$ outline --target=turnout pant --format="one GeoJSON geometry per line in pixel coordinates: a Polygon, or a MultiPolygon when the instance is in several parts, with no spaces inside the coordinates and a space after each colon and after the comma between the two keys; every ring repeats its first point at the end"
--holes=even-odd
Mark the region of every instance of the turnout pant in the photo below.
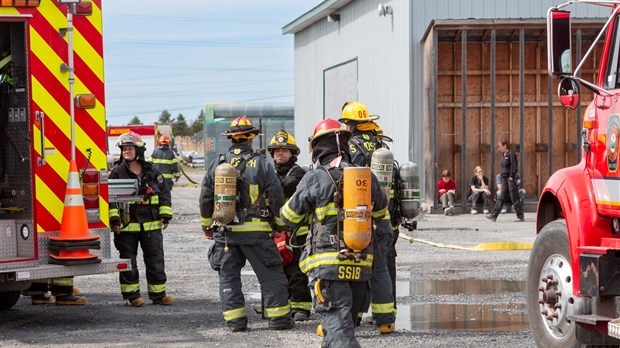
{"type": "Polygon", "coordinates": [[[148,293],[150,300],[166,297],[166,277],[164,260],[163,239],[163,235],[161,229],[158,230],[134,232],[123,232],[114,235],[114,243],[119,252],[121,258],[127,258],[131,259],[132,270],[128,271],[119,272],[121,291],[124,299],[134,299],[140,296],[139,273],[137,265],[138,244],[142,249],[146,271],[146,275],[148,286],[148,293]]]}
{"type": "Polygon", "coordinates": [[[394,236],[389,255],[387,263],[388,271],[391,279],[392,287],[392,291],[394,302],[394,308],[397,309],[396,300],[396,256],[397,258],[396,245],[399,234],[399,230],[397,226],[393,231],[394,236]]]}
{"type": "Polygon", "coordinates": [[[261,292],[264,305],[264,316],[274,324],[288,321],[290,317],[290,308],[288,300],[287,280],[281,264],[282,261],[274,241],[265,234],[265,238],[252,245],[228,245],[228,251],[224,252],[224,243],[217,241],[211,248],[209,258],[212,268],[218,270],[219,276],[219,293],[223,316],[228,326],[233,327],[247,325],[247,317],[241,279],[241,269],[245,266],[246,260],[250,263],[257,277],[261,287],[261,292]]]}
{"type": "Polygon", "coordinates": [[[519,191],[516,183],[512,180],[506,178],[504,179],[505,183],[501,187],[500,193],[495,205],[491,213],[494,218],[497,218],[502,208],[509,197],[513,203],[513,208],[518,218],[524,218],[523,208],[521,202],[519,198],[519,191]]]}
{"type": "Polygon", "coordinates": [[[371,305],[372,315],[376,325],[387,324],[391,324],[395,322],[394,303],[394,298],[392,284],[392,280],[388,268],[388,259],[391,253],[393,240],[392,232],[389,217],[382,219],[377,222],[377,228],[375,232],[376,239],[373,242],[373,257],[372,276],[370,280],[371,296],[371,305]]]}
{"type": "MultiPolygon", "coordinates": [[[[308,277],[300,269],[299,264],[302,248],[293,248],[293,261],[284,267],[284,270],[288,280],[288,289],[291,307],[292,312],[303,312],[309,315],[312,307],[312,300],[309,288],[308,287],[308,277]]],[[[304,245],[306,241],[306,235],[301,236],[296,236],[296,240],[295,245],[304,245]]]]}
{"type": "MultiPolygon", "coordinates": [[[[361,347],[355,336],[355,321],[357,320],[358,314],[363,312],[365,306],[367,306],[369,293],[367,282],[358,282],[332,281],[323,279],[320,284],[321,292],[324,298],[324,303],[320,303],[314,295],[313,300],[315,312],[320,315],[320,320],[324,334],[324,336],[321,347],[361,347]]],[[[315,279],[310,285],[314,288],[315,279]]]]}

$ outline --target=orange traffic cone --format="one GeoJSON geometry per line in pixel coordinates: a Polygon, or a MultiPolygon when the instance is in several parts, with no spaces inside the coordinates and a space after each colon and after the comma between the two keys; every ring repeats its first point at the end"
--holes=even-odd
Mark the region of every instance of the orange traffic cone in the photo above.
{"type": "Polygon", "coordinates": [[[88,249],[100,249],[99,236],[90,236],[88,226],[81,188],[79,182],[77,167],[75,160],[71,160],[64,205],[59,237],[50,237],[49,249],[54,250],[58,250],[58,254],[50,254],[52,263],[70,264],[81,263],[92,263],[101,262],[97,255],[89,254],[88,249]]]}

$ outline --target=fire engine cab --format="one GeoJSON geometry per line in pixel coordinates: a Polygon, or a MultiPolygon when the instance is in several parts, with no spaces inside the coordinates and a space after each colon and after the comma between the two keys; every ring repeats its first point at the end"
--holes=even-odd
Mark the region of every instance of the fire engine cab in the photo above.
{"type": "MultiPolygon", "coordinates": [[[[120,191],[113,191],[113,184],[108,181],[106,167],[106,125],[103,68],[101,0],[89,2],[77,0],[0,0],[0,309],[10,308],[18,301],[21,291],[29,287],[31,280],[112,272],[131,268],[128,260],[112,258],[109,223],[109,203],[120,191]],[[55,262],[54,256],[59,259],[58,246],[52,247],[54,238],[58,238],[65,220],[63,216],[70,186],[70,163],[75,163],[80,180],[74,180],[82,194],[88,234],[99,241],[96,246],[88,242],[94,258],[77,259],[73,262],[55,262]]],[[[60,250],[76,248],[61,242],[60,250]]]]}
{"type": "Polygon", "coordinates": [[[579,107],[580,87],[594,93],[593,100],[585,109],[582,132],[582,159],[578,165],[557,171],[550,177],[539,198],[537,213],[537,236],[529,260],[527,280],[527,306],[531,329],[538,346],[545,347],[620,346],[620,171],[618,167],[620,118],[620,11],[620,0],[573,0],[549,9],[547,18],[548,48],[548,68],[551,76],[560,79],[558,90],[560,101],[565,108],[574,109],[579,107]],[[572,64],[573,58],[570,7],[582,4],[608,7],[611,14],[590,48],[575,68],[572,64]],[[582,78],[580,73],[584,61],[591,58],[597,41],[604,48],[597,58],[598,72],[596,81],[588,81],[582,78]]]}

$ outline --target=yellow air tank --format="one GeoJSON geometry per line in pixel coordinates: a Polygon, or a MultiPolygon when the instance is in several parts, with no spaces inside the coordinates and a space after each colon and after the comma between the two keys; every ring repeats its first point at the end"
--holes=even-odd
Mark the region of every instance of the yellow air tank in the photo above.
{"type": "Polygon", "coordinates": [[[372,236],[371,201],[371,169],[367,167],[346,167],[343,173],[343,208],[344,212],[343,231],[343,240],[347,247],[358,253],[370,245],[372,236]]]}
{"type": "Polygon", "coordinates": [[[215,168],[214,183],[214,209],[212,217],[216,224],[221,225],[227,225],[234,220],[236,213],[236,206],[237,192],[236,188],[237,180],[237,173],[235,168],[229,163],[223,163],[215,168]]]}

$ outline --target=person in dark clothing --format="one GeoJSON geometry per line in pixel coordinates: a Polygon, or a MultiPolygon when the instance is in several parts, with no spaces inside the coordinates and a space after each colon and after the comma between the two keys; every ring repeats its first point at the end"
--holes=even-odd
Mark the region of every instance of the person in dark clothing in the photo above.
{"type": "MultiPolygon", "coordinates": [[[[375,324],[379,328],[380,332],[386,334],[394,332],[395,328],[394,324],[396,313],[394,305],[394,293],[388,265],[388,261],[394,238],[394,233],[391,226],[391,212],[384,216],[383,221],[377,221],[376,238],[374,245],[373,274],[370,281],[372,302],[372,318],[375,324]]],[[[342,118],[338,120],[345,124],[352,134],[348,143],[351,156],[351,163],[358,166],[371,167],[372,153],[378,149],[386,146],[377,136],[377,125],[374,121],[380,117],[376,115],[369,115],[366,105],[353,101],[344,104],[342,110],[342,118]]]]}
{"type": "Polygon", "coordinates": [[[226,153],[222,154],[211,163],[203,179],[200,199],[201,225],[206,238],[215,240],[208,253],[209,264],[219,275],[219,291],[223,317],[230,330],[234,332],[247,330],[248,320],[241,280],[241,271],[247,260],[251,264],[260,284],[264,307],[264,315],[268,320],[268,329],[277,330],[293,329],[294,325],[288,298],[287,279],[282,266],[282,259],[271,234],[277,237],[286,231],[280,216],[280,209],[284,202],[284,194],[274,168],[263,155],[253,150],[252,141],[259,131],[246,116],[236,117],[231,123],[229,130],[221,134],[232,140],[232,145],[226,153]],[[237,172],[236,199],[236,208],[234,220],[225,224],[214,219],[215,208],[221,209],[220,201],[227,198],[218,192],[218,202],[215,196],[215,168],[226,163],[232,165],[237,172]]]}
{"type": "Polygon", "coordinates": [[[493,209],[491,214],[485,215],[485,218],[495,222],[509,195],[513,203],[513,207],[517,217],[516,222],[524,222],[524,216],[521,202],[519,199],[519,195],[517,183],[518,173],[518,163],[515,153],[510,148],[510,144],[504,140],[497,144],[498,151],[502,154],[502,157],[500,173],[501,177],[506,184],[502,185],[499,196],[493,209]]]}
{"type": "MultiPolygon", "coordinates": [[[[285,200],[288,200],[295,192],[299,183],[306,172],[303,168],[296,164],[297,158],[300,151],[293,136],[282,129],[273,137],[267,149],[274,160],[275,169],[278,176],[284,192],[285,200]]],[[[295,321],[304,321],[309,318],[312,305],[312,300],[308,284],[308,277],[299,269],[299,262],[301,254],[301,248],[297,247],[293,249],[293,260],[288,264],[283,267],[288,280],[289,297],[293,316],[295,321]]],[[[297,246],[301,246],[305,245],[308,232],[308,225],[302,225],[293,235],[291,244],[297,246]]],[[[287,240],[292,236],[288,235],[287,240]]]]}
{"type": "Polygon", "coordinates": [[[175,182],[178,182],[180,175],[179,164],[175,154],[170,146],[171,139],[166,135],[162,135],[159,139],[160,147],[154,151],[149,160],[162,174],[171,192],[175,182]]]}
{"type": "MultiPolygon", "coordinates": [[[[344,128],[338,121],[328,118],[318,123],[310,140],[313,161],[318,163],[317,168],[307,173],[302,179],[295,194],[285,203],[281,210],[282,219],[289,227],[294,229],[306,223],[306,219],[311,218],[310,240],[301,256],[300,268],[308,275],[311,287],[314,291],[313,302],[315,312],[320,315],[320,325],[316,332],[324,336],[322,347],[361,347],[355,336],[355,324],[359,314],[369,303],[369,290],[367,284],[372,272],[374,238],[355,255],[345,242],[341,233],[344,223],[339,219],[340,213],[344,214],[340,199],[336,199],[336,192],[340,197],[348,195],[339,186],[347,168],[356,167],[350,163],[349,153],[347,145],[351,132],[344,128]],[[366,255],[362,260],[361,255],[366,255]]],[[[382,220],[387,213],[388,199],[381,189],[375,175],[371,173],[371,181],[369,187],[371,197],[370,216],[374,222],[382,220]]],[[[390,306],[389,311],[394,311],[390,306]]]]}
{"type": "Polygon", "coordinates": [[[470,214],[478,214],[476,207],[478,203],[483,203],[483,210],[484,214],[488,214],[489,212],[487,208],[488,207],[492,206],[492,200],[491,191],[489,185],[489,180],[484,174],[482,167],[478,165],[474,169],[474,176],[472,176],[469,182],[471,193],[468,199],[472,205],[470,214]]]}
{"type": "Polygon", "coordinates": [[[146,270],[149,297],[154,304],[168,305],[175,301],[173,297],[166,294],[166,277],[164,259],[163,236],[162,229],[166,229],[172,216],[171,199],[170,191],[162,175],[151,163],[146,161],[144,157],[145,146],[140,136],[132,131],[120,136],[117,145],[121,150],[121,161],[111,172],[109,179],[138,179],[138,194],[143,197],[142,201],[122,206],[117,203],[110,204],[110,226],[114,233],[114,243],[120,254],[120,258],[131,258],[132,270],[119,273],[122,297],[134,307],[140,307],[145,303],[140,293],[139,274],[137,264],[138,244],[142,248],[146,270]]]}

